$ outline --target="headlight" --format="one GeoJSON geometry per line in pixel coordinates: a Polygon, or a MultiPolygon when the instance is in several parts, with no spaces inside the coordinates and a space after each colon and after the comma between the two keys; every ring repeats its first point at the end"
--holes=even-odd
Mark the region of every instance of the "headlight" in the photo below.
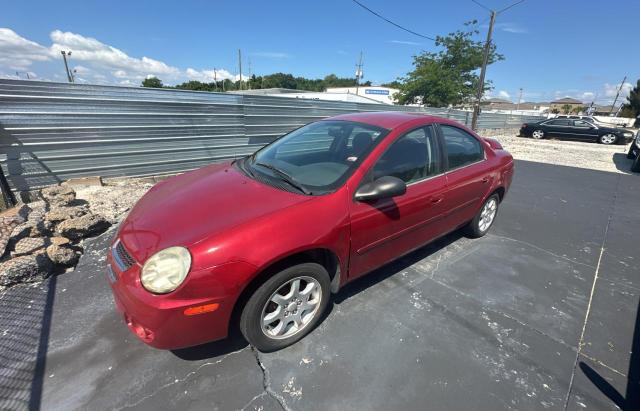
{"type": "Polygon", "coordinates": [[[191,256],[188,250],[183,247],[169,247],[155,254],[146,261],[144,265],[140,276],[141,282],[144,288],[151,292],[159,294],[169,293],[177,288],[185,279],[189,271],[191,264],[191,256]]]}
{"type": "Polygon", "coordinates": [[[625,132],[624,134],[623,132],[624,137],[633,137],[633,133],[629,132],[625,132]]]}
{"type": "Polygon", "coordinates": [[[640,138],[638,137],[636,137],[635,142],[634,142],[636,146],[636,147],[640,148],[640,138]]]}

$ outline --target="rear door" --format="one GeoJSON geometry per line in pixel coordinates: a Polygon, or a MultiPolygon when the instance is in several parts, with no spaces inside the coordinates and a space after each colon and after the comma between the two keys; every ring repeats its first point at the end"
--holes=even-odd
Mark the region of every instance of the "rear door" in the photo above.
{"type": "Polygon", "coordinates": [[[384,176],[392,176],[402,179],[407,185],[407,192],[401,196],[368,202],[359,202],[354,200],[350,201],[351,227],[351,241],[350,278],[356,278],[410,251],[419,247],[442,234],[445,229],[443,219],[446,211],[444,197],[446,189],[446,178],[443,173],[441,152],[439,146],[439,139],[433,126],[429,125],[414,129],[398,137],[380,157],[364,178],[360,185],[384,176]]]}
{"type": "Polygon", "coordinates": [[[439,124],[441,138],[443,142],[445,156],[447,188],[445,195],[445,205],[447,210],[446,223],[447,232],[453,230],[471,220],[475,215],[483,198],[492,184],[492,176],[487,167],[487,163],[484,144],[477,138],[463,129],[451,125],[439,124]]]}

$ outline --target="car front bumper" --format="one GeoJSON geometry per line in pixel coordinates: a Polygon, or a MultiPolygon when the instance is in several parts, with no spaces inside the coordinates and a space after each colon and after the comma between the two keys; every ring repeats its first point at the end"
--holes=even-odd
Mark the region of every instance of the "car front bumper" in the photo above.
{"type": "Polygon", "coordinates": [[[140,273],[141,267],[137,264],[123,271],[118,270],[119,265],[115,262],[110,248],[107,258],[107,278],[112,290],[117,310],[121,313],[129,329],[144,343],[159,349],[178,349],[197,345],[225,338],[228,334],[230,320],[235,303],[243,287],[242,282],[237,282],[238,278],[246,278],[253,267],[240,267],[236,264],[222,265],[223,269],[228,275],[219,275],[211,270],[190,273],[187,279],[176,291],[162,295],[153,294],[144,289],[140,283],[140,273]],[[196,314],[187,314],[185,310],[204,306],[215,307],[215,310],[196,314]],[[230,275],[234,278],[233,286],[227,286],[230,275]],[[185,284],[190,280],[194,284],[185,284]]]}

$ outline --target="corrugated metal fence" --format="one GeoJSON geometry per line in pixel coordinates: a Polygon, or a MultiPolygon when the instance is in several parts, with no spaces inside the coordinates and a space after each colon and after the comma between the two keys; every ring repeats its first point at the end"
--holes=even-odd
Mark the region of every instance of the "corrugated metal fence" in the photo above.
{"type": "MultiPolygon", "coordinates": [[[[281,135],[308,122],[343,113],[367,111],[403,111],[422,112],[452,118],[466,124],[470,124],[471,114],[465,111],[370,104],[188,91],[11,80],[0,80],[0,164],[12,190],[28,190],[60,182],[70,178],[99,175],[105,177],[159,175],[180,172],[200,167],[212,162],[247,155],[281,135]]],[[[479,118],[479,128],[495,128],[514,127],[537,118],[485,113],[479,118]]]]}

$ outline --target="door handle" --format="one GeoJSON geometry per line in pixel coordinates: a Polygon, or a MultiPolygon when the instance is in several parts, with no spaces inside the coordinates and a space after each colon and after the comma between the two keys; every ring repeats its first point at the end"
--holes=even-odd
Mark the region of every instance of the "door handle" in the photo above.
{"type": "Polygon", "coordinates": [[[490,181],[490,177],[488,176],[485,177],[481,179],[482,183],[486,183],[490,181]]]}
{"type": "Polygon", "coordinates": [[[431,203],[432,203],[436,204],[441,202],[443,200],[443,196],[435,196],[437,197],[432,197],[431,199],[431,203]]]}

